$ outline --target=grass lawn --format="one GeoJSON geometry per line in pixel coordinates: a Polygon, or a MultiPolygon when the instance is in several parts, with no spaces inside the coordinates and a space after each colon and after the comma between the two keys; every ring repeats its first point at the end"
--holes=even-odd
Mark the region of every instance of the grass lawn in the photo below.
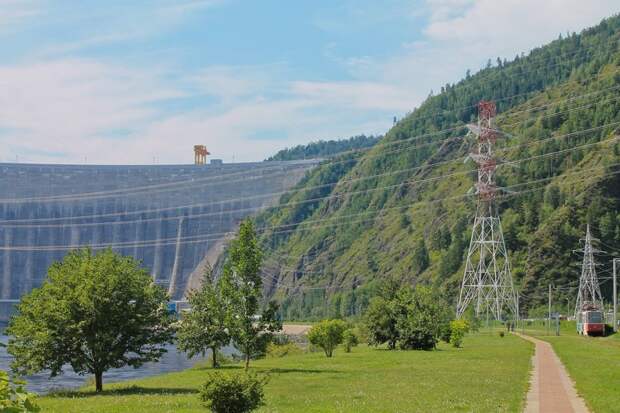
{"type": "MultiPolygon", "coordinates": [[[[442,343],[437,351],[390,351],[359,346],[348,354],[338,349],[330,360],[321,353],[315,353],[259,360],[252,363],[252,371],[270,374],[270,381],[265,390],[267,403],[260,412],[437,412],[450,411],[473,412],[521,412],[528,383],[533,346],[517,337],[479,334],[466,337],[463,349],[455,349],[442,343]]],[[[195,368],[185,371],[119,384],[104,385],[104,394],[95,395],[92,388],[65,394],[40,398],[40,404],[44,412],[205,412],[198,399],[197,389],[204,379],[207,368],[195,368]]],[[[238,370],[237,365],[226,368],[238,370]]]]}
{"type": "Polygon", "coordinates": [[[582,337],[577,334],[574,322],[566,322],[562,327],[560,336],[537,335],[537,337],[551,343],[554,349],[566,367],[571,377],[575,382],[578,393],[584,398],[589,408],[594,412],[620,412],[620,333],[609,337],[582,337]]]}

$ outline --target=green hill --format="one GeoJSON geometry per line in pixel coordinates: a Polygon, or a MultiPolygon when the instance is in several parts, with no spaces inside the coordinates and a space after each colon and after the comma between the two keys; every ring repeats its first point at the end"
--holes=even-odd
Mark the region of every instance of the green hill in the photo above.
{"type": "MultiPolygon", "coordinates": [[[[482,99],[497,101],[497,125],[504,133],[498,141],[498,183],[512,191],[500,196],[499,207],[515,281],[522,294],[522,308],[531,309],[544,303],[549,282],[563,288],[554,293],[554,301],[566,303],[574,298],[579,275],[578,258],[574,253],[589,221],[596,235],[605,242],[607,251],[620,251],[620,216],[618,212],[620,189],[620,146],[615,136],[620,127],[620,53],[617,42],[620,36],[620,17],[614,16],[587,30],[557,40],[509,62],[501,61],[444,88],[395,125],[373,148],[346,152],[327,161],[308,174],[293,192],[281,198],[280,205],[257,217],[265,250],[265,288],[268,295],[281,301],[283,314],[288,319],[349,316],[361,313],[375,292],[378,282],[387,275],[401,278],[403,283],[421,282],[444,288],[448,297],[454,299],[458,293],[476,203],[474,197],[466,195],[476,179],[475,164],[463,161],[475,142],[465,137],[465,124],[477,118],[476,104],[482,99]]],[[[604,295],[611,297],[609,282],[603,285],[604,295]]]]}
{"type": "Polygon", "coordinates": [[[371,147],[378,142],[381,138],[380,136],[372,136],[358,135],[347,139],[331,140],[320,140],[304,145],[298,145],[291,148],[286,148],[277,152],[274,156],[269,157],[266,161],[283,161],[329,157],[338,154],[342,152],[371,147]]]}

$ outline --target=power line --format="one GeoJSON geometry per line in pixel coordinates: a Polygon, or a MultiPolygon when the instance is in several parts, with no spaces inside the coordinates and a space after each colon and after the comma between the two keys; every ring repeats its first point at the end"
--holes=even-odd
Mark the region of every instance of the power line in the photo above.
{"type": "MultiPolygon", "coordinates": [[[[129,192],[130,196],[138,192],[155,188],[174,187],[178,187],[178,185],[195,184],[200,181],[217,179],[218,175],[214,177],[207,177],[183,181],[172,182],[139,187],[125,188],[106,191],[100,191],[89,193],[60,195],[45,197],[37,197],[13,199],[0,199],[0,203],[30,202],[51,201],[82,200],[82,198],[95,199],[98,197],[111,196],[121,193],[129,192]]],[[[389,142],[380,142],[372,147],[350,151],[356,153],[364,153],[375,148],[389,145],[402,143],[411,140],[412,138],[389,142]]],[[[464,125],[412,137],[417,139],[460,129],[464,127],[464,125]]],[[[464,108],[459,108],[446,111],[441,112],[443,113],[457,111],[464,108]]],[[[230,176],[247,173],[241,172],[240,173],[226,174],[230,176]]],[[[336,155],[339,157],[348,153],[346,151],[336,155]]],[[[522,72],[516,77],[520,77],[529,72],[522,72]]],[[[540,93],[544,88],[532,92],[540,93]]],[[[274,167],[281,170],[282,165],[274,167]]],[[[502,98],[508,100],[511,96],[502,98]]],[[[352,160],[339,161],[342,162],[348,162],[352,160]]],[[[512,95],[518,96],[523,94],[512,95]]],[[[428,143],[433,145],[433,142],[428,143]]]]}
{"type": "MultiPolygon", "coordinates": [[[[63,250],[89,247],[95,249],[112,247],[125,248],[140,246],[160,246],[177,244],[180,238],[172,238],[123,243],[107,243],[84,245],[65,245],[43,246],[22,246],[0,247],[0,250],[20,250],[25,251],[36,250],[40,251],[59,250],[63,250]]],[[[332,218],[320,219],[276,226],[259,228],[257,230],[258,233],[270,231],[269,235],[314,229],[326,226],[311,226],[307,223],[324,222],[342,218],[342,216],[338,216],[332,218]],[[276,229],[290,227],[297,225],[307,225],[304,227],[278,231],[272,231],[276,229]]],[[[469,194],[447,197],[425,201],[413,202],[407,205],[395,207],[387,207],[376,210],[347,215],[349,217],[362,215],[370,213],[403,208],[421,204],[432,204],[449,200],[455,200],[469,198],[469,194]]],[[[184,243],[202,242],[216,240],[221,240],[227,236],[231,236],[235,234],[234,232],[210,233],[207,238],[195,239],[203,236],[197,235],[182,237],[180,239],[184,243]],[[218,237],[212,237],[216,235],[222,235],[218,237]]],[[[602,168],[599,166],[586,169],[568,174],[528,181],[506,187],[507,189],[535,183],[539,183],[567,176],[579,174],[602,168]]],[[[507,198],[543,189],[546,187],[540,187],[532,189],[509,193],[502,195],[498,195],[497,198],[507,198]]],[[[620,171],[613,172],[601,175],[599,178],[620,174],[620,171]]],[[[347,222],[338,225],[347,224],[353,222],[362,222],[376,219],[377,218],[347,222]]],[[[620,162],[616,164],[608,165],[606,167],[620,166],[620,162]]],[[[328,228],[333,225],[327,225],[328,228]]]]}
{"type": "MultiPolygon", "coordinates": [[[[181,208],[190,208],[220,205],[224,205],[230,203],[283,195],[290,193],[296,193],[359,181],[430,168],[432,166],[454,162],[456,160],[449,160],[419,166],[402,170],[343,180],[338,180],[330,183],[252,196],[236,198],[203,204],[196,204],[185,207],[171,207],[163,209],[142,211],[147,214],[167,210],[177,210],[181,208]]],[[[23,224],[13,225],[17,222],[32,222],[32,219],[10,220],[0,221],[3,228],[25,228],[36,227],[40,228],[73,227],[83,227],[96,226],[104,224],[111,225],[121,225],[153,221],[165,221],[183,218],[192,218],[228,214],[235,212],[249,212],[262,209],[263,207],[236,209],[196,214],[191,215],[187,214],[168,217],[147,218],[135,220],[94,223],[64,224],[23,224]]],[[[620,121],[607,123],[602,125],[558,136],[551,137],[522,144],[512,145],[499,149],[499,151],[507,151],[519,147],[526,147],[550,140],[555,140],[601,129],[609,126],[620,125],[620,121]]],[[[592,146],[615,140],[615,138],[604,141],[599,141],[575,147],[518,160],[499,163],[498,167],[504,164],[511,165],[517,163],[549,156],[558,153],[564,153],[581,148],[592,146]]],[[[313,202],[334,196],[330,196],[301,201],[291,202],[277,205],[269,208],[280,208],[285,206],[313,202]]],[[[424,182],[428,180],[434,180],[438,178],[427,178],[420,180],[411,180],[393,186],[399,186],[409,183],[424,182]]],[[[103,214],[98,216],[120,216],[126,214],[135,214],[136,212],[122,212],[103,214]]],[[[447,176],[465,175],[476,170],[470,170],[453,173],[447,176]]],[[[56,217],[47,219],[41,218],[36,220],[43,221],[55,221],[63,219],[56,217]]],[[[388,188],[388,186],[366,190],[371,191],[388,188]]],[[[94,218],[98,215],[89,215],[88,218],[94,218]]],[[[340,194],[356,193],[354,192],[344,192],[340,194]]]]}

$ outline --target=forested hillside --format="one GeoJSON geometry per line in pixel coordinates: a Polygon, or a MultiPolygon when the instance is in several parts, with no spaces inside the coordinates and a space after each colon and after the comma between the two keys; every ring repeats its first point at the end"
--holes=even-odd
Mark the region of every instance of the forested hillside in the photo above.
{"type": "Polygon", "coordinates": [[[284,161],[327,157],[347,151],[371,147],[379,141],[382,137],[359,135],[347,139],[333,140],[321,140],[304,145],[300,145],[290,148],[286,148],[277,152],[274,156],[269,157],[266,161],[284,161]]]}
{"type": "MultiPolygon", "coordinates": [[[[381,141],[369,149],[353,150],[328,160],[307,175],[293,193],[283,196],[278,206],[257,217],[257,224],[262,230],[265,255],[264,281],[267,294],[281,301],[283,316],[290,319],[356,315],[363,311],[381,279],[392,275],[407,283],[425,283],[444,289],[449,300],[457,300],[476,202],[470,190],[476,177],[476,165],[465,157],[473,149],[474,141],[466,135],[465,124],[476,120],[479,100],[495,100],[498,108],[497,127],[503,131],[498,142],[498,184],[508,189],[499,196],[499,208],[516,284],[522,295],[522,308],[527,312],[546,302],[547,284],[555,284],[553,301],[573,304],[579,277],[579,255],[574,253],[589,221],[596,236],[606,243],[600,247],[610,253],[620,250],[620,145],[616,135],[620,129],[620,50],[620,19],[617,15],[588,30],[562,38],[508,62],[500,60],[477,73],[444,87],[391,129],[381,141]]],[[[608,256],[600,255],[602,278],[608,277],[608,256]]],[[[602,284],[606,299],[610,299],[610,281],[602,284]]]]}

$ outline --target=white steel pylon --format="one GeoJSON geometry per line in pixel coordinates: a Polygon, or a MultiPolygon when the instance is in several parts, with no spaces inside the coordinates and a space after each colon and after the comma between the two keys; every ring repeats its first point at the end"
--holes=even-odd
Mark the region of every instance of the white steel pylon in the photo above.
{"type": "Polygon", "coordinates": [[[576,302],[575,313],[575,317],[581,311],[589,308],[603,310],[603,303],[602,296],[596,273],[596,265],[594,261],[594,253],[597,252],[592,246],[593,239],[590,232],[590,228],[588,223],[586,232],[586,236],[584,244],[583,253],[582,270],[578,294],[576,302]]]}
{"type": "Polygon", "coordinates": [[[497,190],[495,183],[496,160],[493,154],[493,146],[497,138],[497,132],[494,128],[494,121],[496,110],[494,102],[482,101],[478,104],[479,116],[477,125],[469,125],[470,132],[477,137],[477,151],[469,156],[478,164],[478,180],[475,187],[478,198],[476,215],[474,221],[468,254],[456,312],[457,318],[461,317],[468,307],[473,301],[476,317],[488,310],[497,320],[501,320],[505,309],[516,319],[518,315],[518,303],[513,284],[509,259],[505,244],[500,220],[495,203],[495,197],[497,190]]]}

